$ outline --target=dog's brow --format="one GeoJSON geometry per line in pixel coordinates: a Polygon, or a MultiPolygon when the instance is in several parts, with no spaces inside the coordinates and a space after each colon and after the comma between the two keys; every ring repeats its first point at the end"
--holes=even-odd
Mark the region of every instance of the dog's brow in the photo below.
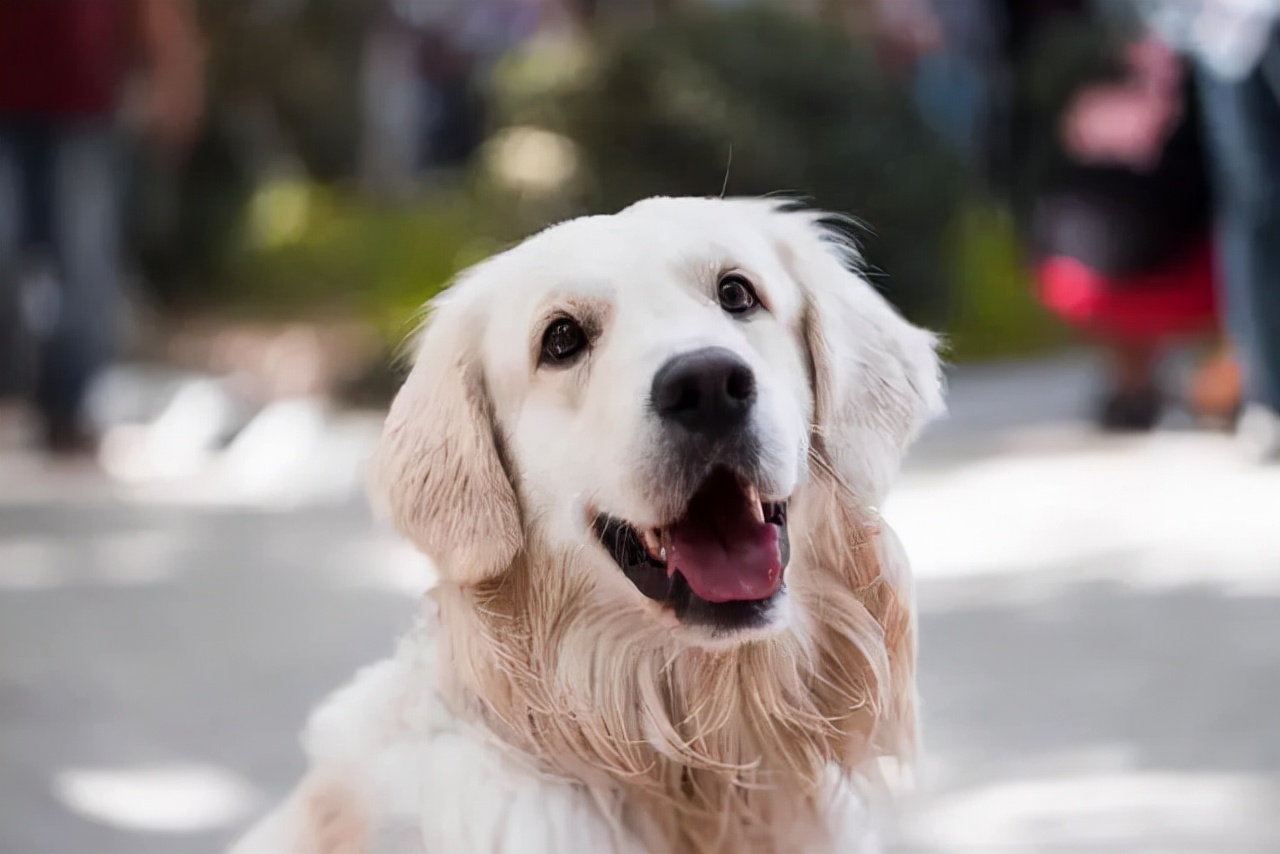
{"type": "Polygon", "coordinates": [[[604,326],[612,312],[613,307],[611,302],[597,297],[588,297],[576,294],[556,293],[550,295],[544,300],[537,327],[543,327],[553,319],[567,315],[572,317],[590,333],[598,332],[604,326]]]}

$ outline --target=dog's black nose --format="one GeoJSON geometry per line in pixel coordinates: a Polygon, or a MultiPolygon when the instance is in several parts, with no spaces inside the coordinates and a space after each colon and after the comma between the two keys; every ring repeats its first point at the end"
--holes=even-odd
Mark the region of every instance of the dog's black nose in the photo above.
{"type": "Polygon", "coordinates": [[[756,384],[753,372],[737,355],[725,348],[711,347],[672,357],[655,375],[651,390],[651,400],[654,410],[664,419],[677,423],[689,431],[712,436],[723,435],[740,426],[745,420],[756,398],[756,384]]]}

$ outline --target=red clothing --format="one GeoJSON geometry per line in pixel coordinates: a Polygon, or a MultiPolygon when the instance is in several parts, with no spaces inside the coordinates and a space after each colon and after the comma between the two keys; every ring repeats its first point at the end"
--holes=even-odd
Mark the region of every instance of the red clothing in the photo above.
{"type": "Polygon", "coordinates": [[[72,118],[103,117],[116,109],[119,90],[128,69],[128,50],[133,11],[131,0],[0,0],[0,116],[72,118]]]}
{"type": "Polygon", "coordinates": [[[1046,259],[1037,270],[1040,298],[1050,310],[1073,325],[1112,337],[1127,339],[1158,339],[1207,331],[1216,325],[1218,318],[1215,251],[1209,240],[1196,244],[1166,269],[1117,281],[1097,273],[1073,258],[1057,257],[1046,259]]]}

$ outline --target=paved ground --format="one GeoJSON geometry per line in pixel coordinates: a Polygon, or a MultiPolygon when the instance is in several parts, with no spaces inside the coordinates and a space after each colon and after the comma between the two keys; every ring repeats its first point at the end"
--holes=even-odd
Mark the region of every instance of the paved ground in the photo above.
{"type": "MultiPolygon", "coordinates": [[[[1261,854],[1280,851],[1280,470],[1252,469],[1235,460],[1225,439],[1169,429],[1147,440],[1103,440],[1071,420],[1088,399],[1087,365],[1068,362],[966,372],[953,383],[953,419],[927,437],[886,513],[898,526],[918,567],[928,759],[920,771],[920,792],[904,803],[902,850],[924,853],[1261,854]]],[[[314,699],[384,651],[410,618],[424,568],[370,521],[356,493],[356,461],[375,424],[356,416],[333,420],[313,405],[276,412],[214,469],[172,451],[166,487],[120,451],[115,482],[85,471],[49,469],[27,455],[0,451],[0,854],[180,854],[217,851],[248,816],[287,787],[301,768],[293,733],[314,699]],[[247,478],[270,463],[270,478],[247,478]]]]}

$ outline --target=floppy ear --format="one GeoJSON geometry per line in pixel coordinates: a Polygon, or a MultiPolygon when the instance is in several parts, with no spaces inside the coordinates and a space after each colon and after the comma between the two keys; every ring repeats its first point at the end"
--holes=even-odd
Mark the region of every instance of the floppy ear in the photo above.
{"type": "Polygon", "coordinates": [[[448,299],[434,303],[432,315],[419,341],[412,370],[393,403],[372,462],[372,489],[376,500],[388,510],[398,530],[434,561],[442,576],[469,586],[499,574],[512,562],[522,543],[519,509],[512,480],[502,455],[500,437],[494,422],[484,374],[474,343],[481,332],[475,318],[448,299]]]}
{"type": "Polygon", "coordinates": [[[782,235],[779,252],[805,296],[804,333],[811,361],[814,396],[814,450],[825,458],[865,508],[877,506],[887,490],[904,453],[928,419],[943,412],[941,371],[936,336],[909,323],[861,277],[853,272],[859,260],[856,249],[841,234],[824,224],[824,214],[802,211],[774,213],[782,235]]]}
{"type": "Polygon", "coordinates": [[[814,401],[812,447],[821,463],[815,477],[831,488],[821,491],[825,500],[821,561],[827,569],[840,575],[879,626],[880,635],[866,644],[870,650],[878,641],[887,657],[889,672],[876,685],[876,739],[879,751],[910,763],[916,745],[915,619],[909,566],[893,532],[875,515],[906,449],[928,419],[943,412],[941,370],[934,336],[904,320],[855,270],[858,262],[856,250],[843,236],[824,225],[823,214],[805,211],[778,211],[772,213],[781,258],[804,293],[803,331],[810,359],[814,401]],[[873,551],[849,547],[863,529],[872,532],[873,551]]]}

